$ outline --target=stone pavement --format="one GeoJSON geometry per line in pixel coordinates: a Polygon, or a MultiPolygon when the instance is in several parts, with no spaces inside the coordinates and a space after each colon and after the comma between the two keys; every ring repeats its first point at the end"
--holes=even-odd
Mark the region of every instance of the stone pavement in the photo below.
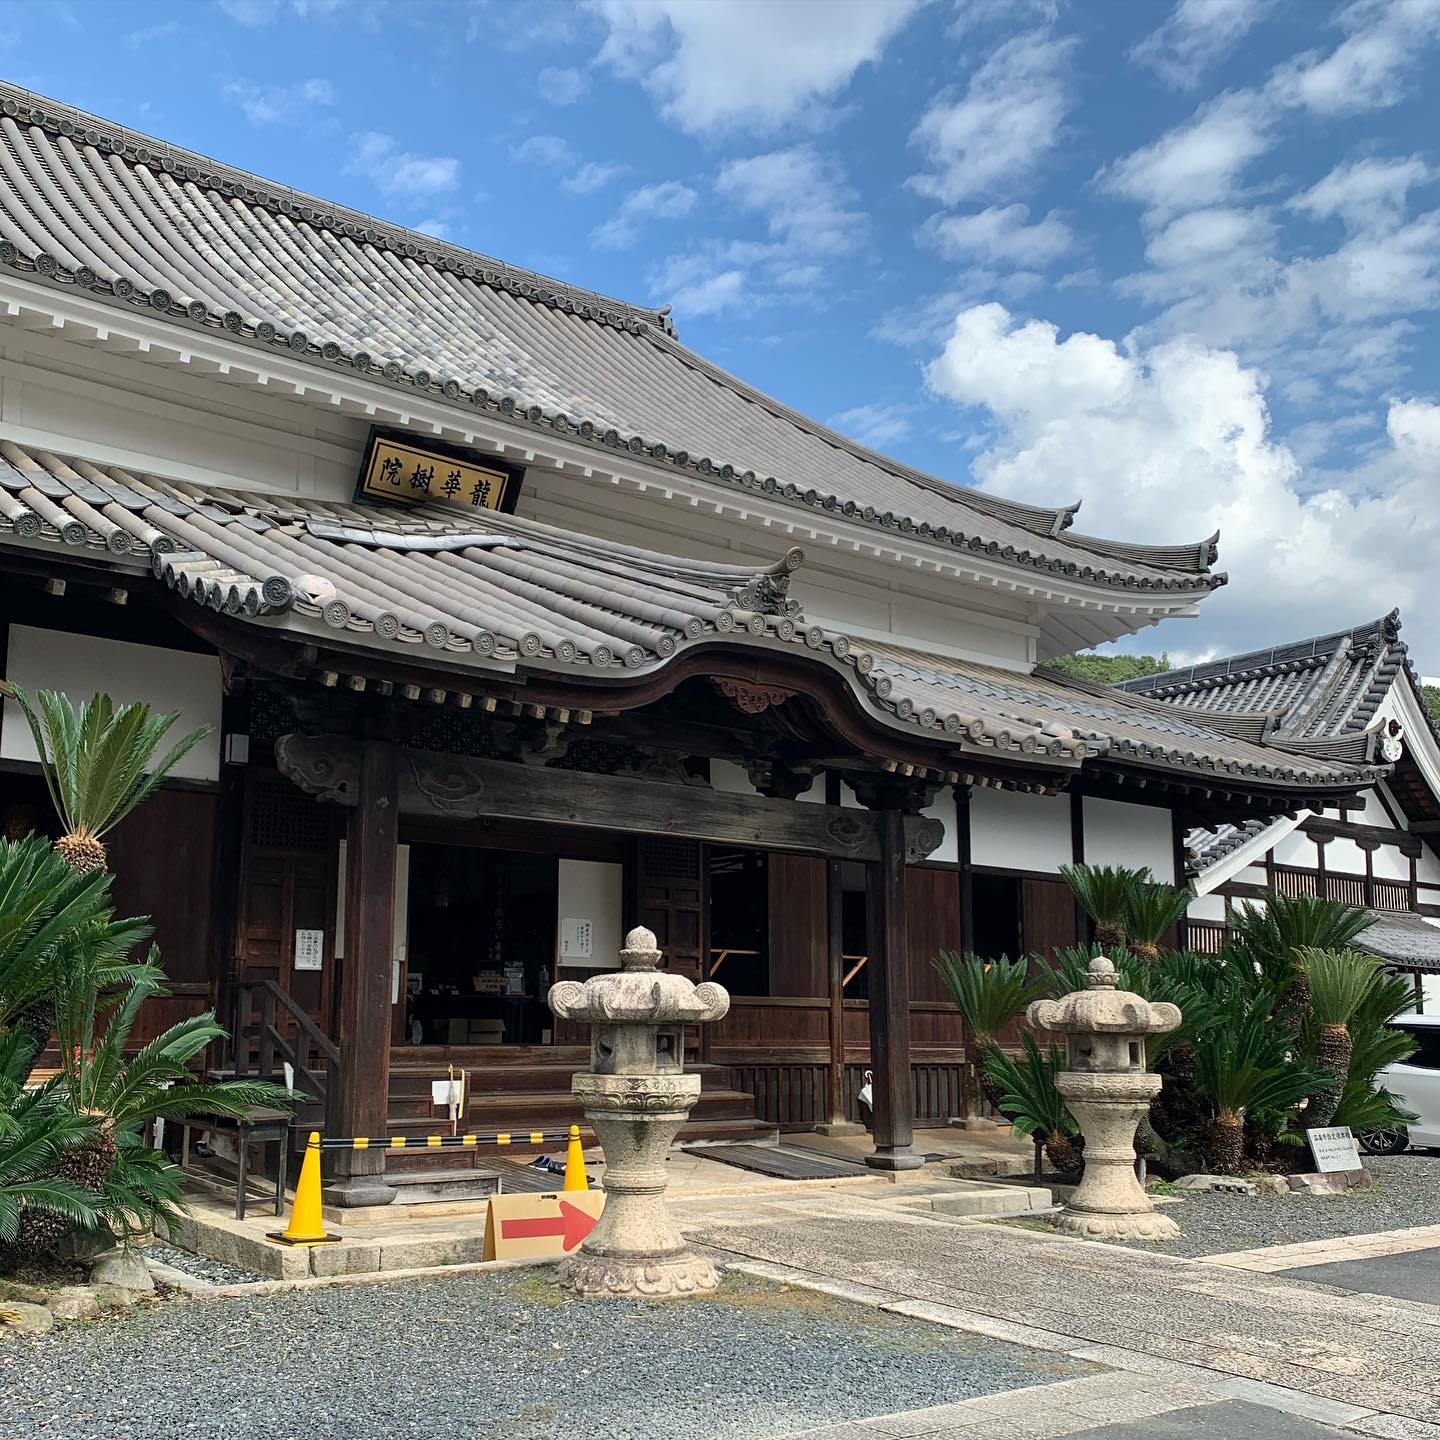
{"type": "MultiPolygon", "coordinates": [[[[983,1428],[956,1414],[926,1429],[904,1429],[917,1417],[895,1416],[824,1432],[828,1437],[979,1434],[1035,1440],[1187,1409],[1245,1402],[1276,1413],[1399,1440],[1440,1439],[1440,1307],[1409,1300],[1343,1292],[1292,1278],[1068,1239],[1012,1226],[982,1225],[919,1212],[903,1213],[832,1191],[823,1195],[680,1203],[675,1208],[687,1234],[731,1265],[945,1324],[1094,1361],[1126,1372],[1117,1385],[1149,1377],[1140,1391],[1146,1414],[1096,1415],[1082,1407],[1079,1420],[1046,1417],[1069,1413],[1057,1384],[1035,1397],[1035,1415],[968,1412],[983,1428]]],[[[1225,1434],[1197,1418],[1197,1434],[1225,1434]]]]}

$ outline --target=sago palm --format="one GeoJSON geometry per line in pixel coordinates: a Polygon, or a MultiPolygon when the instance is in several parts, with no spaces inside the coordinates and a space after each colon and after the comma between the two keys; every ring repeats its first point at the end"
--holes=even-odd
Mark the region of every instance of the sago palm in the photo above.
{"type": "Polygon", "coordinates": [[[1309,1028],[1315,1064],[1328,1075],[1311,1096],[1306,1115],[1307,1128],[1329,1125],[1342,1096],[1349,1076],[1352,1053],[1352,1038],[1349,1027],[1378,973],[1379,963],[1374,957],[1354,950],[1320,950],[1304,947],[1297,952],[1297,961],[1309,980],[1309,1028]]]}
{"type": "MultiPolygon", "coordinates": [[[[166,993],[152,947],[150,963],[135,969],[123,987],[102,996],[84,962],[62,973],[56,990],[62,1067],[59,1080],[70,1106],[93,1123],[92,1137],[63,1156],[60,1174],[95,1193],[111,1192],[110,1217],[128,1228],[124,1211],[154,1209],[153,1200],[165,1201],[171,1190],[162,1185],[154,1197],[138,1196],[128,1205],[115,1201],[117,1160],[126,1146],[136,1145],[143,1125],[161,1115],[173,1118],[202,1113],[239,1117],[254,1105],[283,1105],[289,1097],[284,1089],[264,1081],[202,1081],[195,1078],[190,1064],[225,1033],[211,1011],[177,1022],[127,1058],[124,1050],[143,1003],[166,993]]],[[[149,1178],[142,1156],[129,1154],[127,1167],[140,1181],[149,1178]]]]}
{"type": "Polygon", "coordinates": [[[1043,996],[1047,989],[1047,976],[1042,972],[1032,975],[1026,960],[1003,957],[991,962],[969,952],[940,951],[932,962],[964,1017],[966,1054],[992,1105],[998,1101],[999,1093],[986,1079],[985,1058],[991,1047],[998,1045],[1006,1029],[1023,1015],[1030,1002],[1043,996]]]}
{"type": "Polygon", "coordinates": [[[103,870],[108,862],[103,836],[159,785],[182,757],[211,732],[207,724],[180,739],[164,756],[156,759],[163,738],[181,712],[154,715],[147,704],[137,702],[116,707],[108,694],[97,694],[77,708],[66,694],[45,690],[37,692],[38,712],[21,686],[0,682],[0,693],[15,699],[27,719],[54,806],[65,828],[55,845],[58,854],[79,871],[103,870]]]}
{"type": "Polygon", "coordinates": [[[987,1074],[1000,1091],[999,1110],[1011,1122],[1013,1133],[1032,1138],[1037,1144],[1037,1170],[1039,1163],[1038,1151],[1041,1146],[1058,1172],[1069,1175],[1080,1171],[1083,1161],[1073,1138],[1079,1129],[1056,1085],[1056,1075],[1064,1066],[1064,1055],[1054,1042],[1043,1053],[1031,1032],[1021,1031],[1022,1055],[1014,1058],[996,1047],[991,1049],[986,1060],[987,1074]]]}
{"type": "Polygon", "coordinates": [[[1249,961],[1276,987],[1288,993],[1288,1000],[1301,1017],[1308,1008],[1308,982],[1296,954],[1303,949],[1340,950],[1349,946],[1374,919],[1369,913],[1338,901],[1311,896],[1288,896],[1272,891],[1267,894],[1262,907],[1248,902],[1239,907],[1230,920],[1231,939],[1226,948],[1249,961]]]}
{"type": "Polygon", "coordinates": [[[13,1247],[27,1221],[54,1218],[63,1227],[93,1228],[100,1222],[97,1198],[68,1180],[56,1176],[66,1154],[89,1134],[90,1122],[63,1102],[58,1079],[26,1090],[15,1082],[16,1071],[29,1066],[22,1053],[27,1046],[24,1037],[15,1032],[0,1036],[0,1164],[0,1263],[19,1254],[13,1247]]]}
{"type": "Polygon", "coordinates": [[[1301,1104],[1315,1090],[1322,1073],[1298,1062],[1289,1049],[1294,1035],[1272,1019],[1264,1002],[1237,1000],[1193,1040],[1196,1089],[1211,1103],[1214,1113],[1207,1140],[1213,1166],[1219,1173],[1236,1174],[1243,1168],[1245,1117],[1250,1111],[1287,1111],[1301,1104]]]}
{"type": "Polygon", "coordinates": [[[1190,891],[1159,882],[1139,880],[1129,888],[1124,909],[1124,926],[1127,944],[1134,954],[1145,961],[1154,961],[1160,954],[1159,943],[1167,932],[1184,920],[1192,895],[1190,891]]]}
{"type": "Polygon", "coordinates": [[[1147,867],[1137,870],[1122,867],[1079,864],[1061,867],[1060,874],[1094,925],[1096,943],[1106,949],[1126,943],[1125,919],[1131,893],[1137,884],[1149,882],[1152,877],[1147,867]]]}

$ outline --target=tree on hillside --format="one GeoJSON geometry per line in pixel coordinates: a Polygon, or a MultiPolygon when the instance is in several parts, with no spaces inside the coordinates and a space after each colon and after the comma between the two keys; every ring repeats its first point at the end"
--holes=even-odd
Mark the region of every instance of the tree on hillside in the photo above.
{"type": "Polygon", "coordinates": [[[1440,724],[1440,686],[1430,685],[1423,685],[1422,692],[1424,701],[1432,717],[1436,722],[1440,724]]]}
{"type": "Polygon", "coordinates": [[[1167,653],[1162,653],[1158,658],[1150,655],[1106,655],[1093,652],[1077,652],[1054,657],[1041,663],[1043,668],[1050,668],[1081,679],[1102,684],[1110,684],[1143,676],[1163,673],[1172,667],[1167,653]]]}

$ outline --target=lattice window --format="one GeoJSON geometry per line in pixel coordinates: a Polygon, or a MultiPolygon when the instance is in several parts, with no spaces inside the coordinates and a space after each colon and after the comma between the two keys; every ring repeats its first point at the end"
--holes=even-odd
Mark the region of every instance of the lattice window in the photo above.
{"type": "Polygon", "coordinates": [[[273,849],[322,851],[328,848],[330,836],[327,816],[320,804],[288,781],[259,779],[254,782],[250,810],[250,841],[255,846],[273,849]]]}
{"type": "Polygon", "coordinates": [[[1274,887],[1277,892],[1290,897],[1313,896],[1318,895],[1318,875],[1316,871],[1276,866],[1274,873],[1274,887]]]}
{"type": "Polygon", "coordinates": [[[641,862],[646,877],[654,880],[699,881],[700,845],[688,840],[662,840],[648,839],[642,842],[641,862]]]}
{"type": "Polygon", "coordinates": [[[547,768],[556,768],[582,772],[610,775],[623,772],[634,772],[642,768],[647,758],[645,753],[638,747],[594,739],[580,739],[573,742],[565,755],[547,762],[547,768]]]}
{"type": "Polygon", "coordinates": [[[496,740],[493,720],[486,712],[433,707],[417,717],[405,734],[405,743],[412,748],[483,758],[505,758],[496,740]]]}
{"type": "Polygon", "coordinates": [[[1326,873],[1326,892],[1329,899],[1339,901],[1345,904],[1362,908],[1366,905],[1365,882],[1363,877],[1326,873]]]}
{"type": "Polygon", "coordinates": [[[249,715],[248,730],[253,744],[271,742],[283,735],[300,731],[300,723],[289,698],[285,693],[269,685],[255,683],[248,686],[249,702],[249,715]]]}

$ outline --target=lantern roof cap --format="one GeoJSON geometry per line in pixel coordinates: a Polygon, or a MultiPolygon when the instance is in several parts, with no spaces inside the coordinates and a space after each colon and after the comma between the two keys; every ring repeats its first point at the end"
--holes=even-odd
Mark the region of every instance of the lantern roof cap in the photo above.
{"type": "Polygon", "coordinates": [[[728,1013],[730,998],[724,987],[709,981],[696,985],[686,976],[658,969],[662,956],[653,932],[642,926],[630,930],[620,954],[621,969],[596,976],[584,982],[562,981],[552,986],[547,1000],[552,1011],[560,1018],[590,1023],[654,1025],[712,1022],[728,1013]]]}
{"type": "Polygon", "coordinates": [[[1141,1035],[1166,1033],[1179,1027],[1182,1017],[1179,1008],[1168,1002],[1150,1002],[1136,993],[1118,988],[1119,978],[1112,960],[1102,955],[1092,959],[1088,967],[1087,989],[1071,992],[1057,1000],[1034,1001],[1027,1009],[1027,1018],[1031,1026],[1067,1034],[1099,1033],[1141,1035]]]}

